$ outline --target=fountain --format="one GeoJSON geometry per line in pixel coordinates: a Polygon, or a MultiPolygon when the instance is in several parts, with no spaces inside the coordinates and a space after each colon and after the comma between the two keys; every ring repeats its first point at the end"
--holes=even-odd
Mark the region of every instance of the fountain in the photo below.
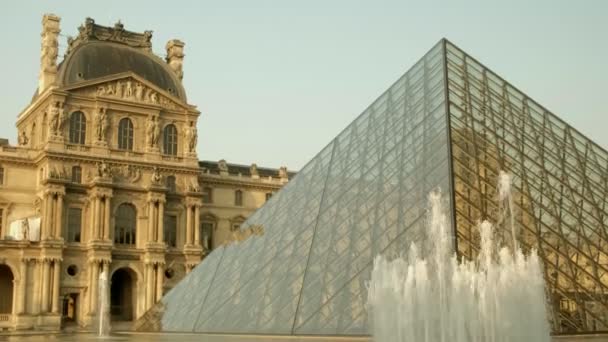
{"type": "Polygon", "coordinates": [[[110,310],[109,299],[108,276],[107,271],[103,270],[99,276],[98,309],[98,337],[105,337],[109,336],[110,330],[110,310]]]}
{"type": "Polygon", "coordinates": [[[434,246],[429,246],[428,257],[422,259],[415,244],[411,245],[408,257],[389,261],[380,255],[376,257],[369,286],[368,299],[370,310],[370,320],[375,341],[416,342],[537,342],[550,341],[549,328],[545,303],[544,281],[538,256],[533,249],[529,255],[525,256],[517,244],[511,196],[511,180],[509,174],[501,173],[499,177],[499,196],[503,216],[509,214],[513,243],[512,249],[504,247],[499,249],[494,240],[492,224],[486,221],[480,222],[481,250],[476,261],[458,261],[452,250],[452,233],[442,206],[440,192],[434,192],[429,195],[430,217],[427,228],[434,246]]]}

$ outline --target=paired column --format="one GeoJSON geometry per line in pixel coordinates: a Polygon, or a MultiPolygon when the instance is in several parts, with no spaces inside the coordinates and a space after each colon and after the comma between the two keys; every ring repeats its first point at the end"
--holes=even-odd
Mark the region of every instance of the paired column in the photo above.
{"type": "Polygon", "coordinates": [[[42,283],[41,308],[41,312],[44,313],[48,312],[49,306],[49,302],[50,268],[50,260],[44,259],[42,262],[43,273],[42,276],[42,283]]]}
{"type": "Polygon", "coordinates": [[[185,245],[187,246],[192,245],[193,240],[192,235],[192,206],[189,204],[187,204],[186,209],[186,234],[185,245]]]}
{"type": "Polygon", "coordinates": [[[145,264],[146,282],[146,310],[152,306],[153,305],[154,295],[154,264],[150,263],[146,263],[148,264],[145,264]]]}
{"type": "Polygon", "coordinates": [[[163,202],[162,200],[158,202],[158,206],[157,227],[157,234],[158,238],[157,242],[159,243],[163,243],[164,241],[164,200],[163,202]]]}
{"type": "Polygon", "coordinates": [[[111,206],[111,197],[105,195],[104,200],[104,221],[103,238],[105,241],[110,240],[110,228],[111,206]]]}
{"type": "Polygon", "coordinates": [[[60,280],[61,274],[60,269],[61,263],[59,259],[55,259],[53,265],[54,274],[53,277],[52,302],[51,309],[53,314],[59,314],[59,300],[60,280]]]}
{"type": "Polygon", "coordinates": [[[148,241],[151,242],[163,243],[164,241],[163,223],[164,211],[164,200],[156,198],[154,199],[150,199],[148,203],[148,241]]]}
{"type": "Polygon", "coordinates": [[[91,221],[93,226],[92,229],[93,232],[91,240],[110,240],[110,230],[111,208],[111,196],[107,194],[96,193],[92,195],[92,212],[93,218],[91,221]]]}
{"type": "Polygon", "coordinates": [[[157,302],[162,299],[163,291],[164,271],[164,264],[158,263],[156,269],[156,295],[155,302],[157,302]]]}
{"type": "Polygon", "coordinates": [[[199,246],[200,246],[200,206],[199,204],[195,204],[194,209],[194,245],[199,246]]]}
{"type": "Polygon", "coordinates": [[[20,272],[19,295],[17,312],[20,314],[24,314],[27,312],[26,305],[27,280],[27,271],[29,260],[22,257],[20,265],[20,272]]]}
{"type": "Polygon", "coordinates": [[[89,291],[90,295],[89,300],[90,298],[89,305],[89,313],[93,315],[96,311],[97,305],[97,298],[99,271],[99,261],[91,261],[90,270],[90,283],[89,291]]]}
{"type": "Polygon", "coordinates": [[[63,221],[62,222],[63,214],[63,197],[64,197],[62,193],[56,193],[56,194],[53,198],[55,202],[54,204],[55,210],[55,227],[54,232],[52,235],[57,239],[58,239],[63,236],[62,235],[63,221]]]}

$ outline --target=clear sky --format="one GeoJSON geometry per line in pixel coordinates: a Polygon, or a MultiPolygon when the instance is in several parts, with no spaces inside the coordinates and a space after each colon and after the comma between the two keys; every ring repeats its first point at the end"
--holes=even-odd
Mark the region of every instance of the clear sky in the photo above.
{"type": "Polygon", "coordinates": [[[61,57],[68,35],[77,35],[77,28],[87,16],[94,18],[98,24],[110,26],[120,19],[128,31],[154,30],[153,51],[162,56],[167,39],[178,38],[185,42],[184,83],[190,104],[196,104],[203,114],[199,122],[199,158],[207,160],[225,159],[230,162],[275,167],[286,165],[291,170],[298,170],[440,39],[444,36],[606,149],[608,145],[608,38],[608,0],[568,1],[546,0],[524,1],[470,1],[466,0],[422,1],[288,0],[166,1],[37,1],[1,1],[0,107],[3,123],[0,127],[0,135],[16,142],[15,117],[29,102],[36,88],[39,64],[41,16],[49,11],[62,17],[61,57]]]}

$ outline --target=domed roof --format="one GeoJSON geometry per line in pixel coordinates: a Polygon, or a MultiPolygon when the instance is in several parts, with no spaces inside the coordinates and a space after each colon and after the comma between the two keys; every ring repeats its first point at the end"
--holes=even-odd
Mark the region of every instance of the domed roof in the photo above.
{"type": "Polygon", "coordinates": [[[85,81],[126,72],[132,72],[138,75],[164,90],[176,96],[186,103],[186,96],[185,91],[178,77],[162,59],[151,52],[151,42],[152,32],[137,33],[125,30],[123,25],[119,22],[113,27],[106,27],[95,24],[93,19],[87,18],[84,24],[79,27],[79,34],[77,38],[68,40],[68,48],[65,58],[58,67],[58,86],[69,86],[85,81]]]}
{"type": "Polygon", "coordinates": [[[111,42],[91,41],[76,47],[59,66],[59,84],[63,86],[69,86],[77,83],[102,77],[131,71],[186,102],[185,90],[173,72],[161,59],[146,51],[111,42]]]}

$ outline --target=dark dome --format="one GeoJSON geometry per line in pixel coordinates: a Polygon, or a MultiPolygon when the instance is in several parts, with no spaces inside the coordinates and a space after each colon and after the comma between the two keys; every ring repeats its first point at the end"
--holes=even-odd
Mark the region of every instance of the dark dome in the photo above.
{"type": "Polygon", "coordinates": [[[162,89],[171,93],[186,102],[186,95],[183,87],[177,77],[163,60],[147,51],[112,42],[91,41],[80,45],[70,52],[59,67],[58,81],[60,85],[65,86],[73,85],[77,83],[102,77],[130,71],[144,78],[162,89]]]}

